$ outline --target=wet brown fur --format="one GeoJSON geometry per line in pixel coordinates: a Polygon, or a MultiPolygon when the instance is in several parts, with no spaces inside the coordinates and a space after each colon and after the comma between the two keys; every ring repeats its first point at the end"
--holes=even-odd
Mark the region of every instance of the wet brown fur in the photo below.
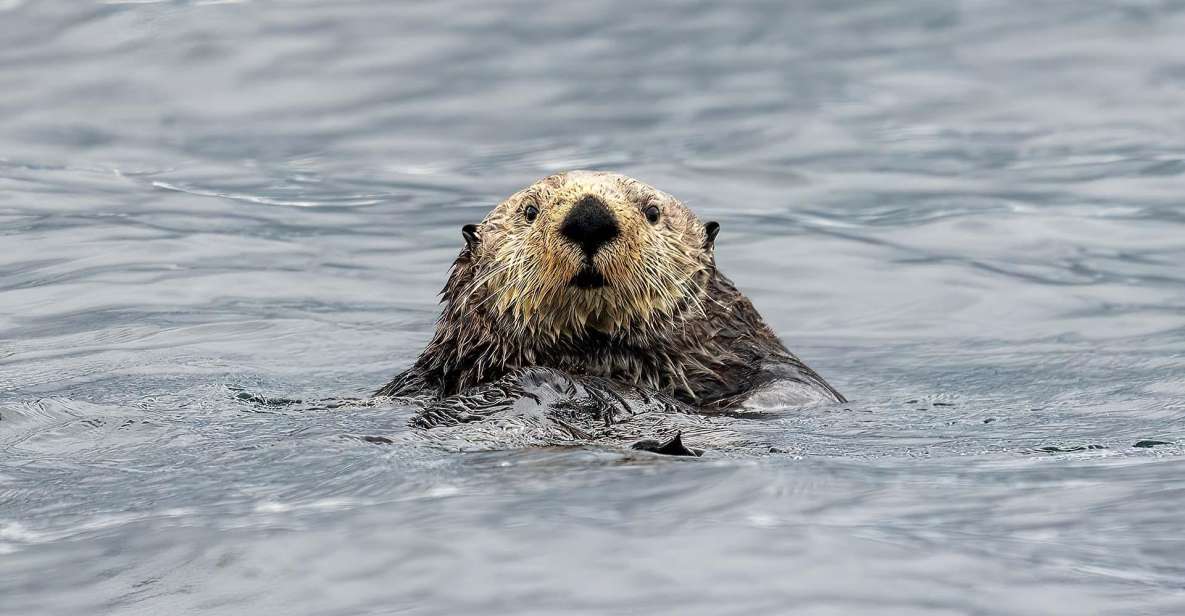
{"type": "Polygon", "coordinates": [[[703,409],[726,409],[743,400],[749,391],[775,378],[792,381],[824,400],[843,400],[842,396],[783,346],[749,301],[715,266],[713,237],[689,209],[669,195],[631,178],[604,172],[575,171],[549,176],[503,201],[473,230],[467,230],[467,244],[456,260],[442,294],[444,309],[433,338],[412,367],[377,392],[381,395],[441,398],[496,380],[516,370],[539,366],[651,388],[703,409]],[[572,205],[589,195],[599,199],[611,212],[621,233],[596,253],[593,262],[608,284],[600,289],[583,289],[570,284],[583,266],[583,252],[558,231],[572,205]],[[653,205],[662,213],[656,225],[648,221],[644,212],[653,205]],[[524,213],[529,205],[539,210],[533,223],[524,213]]]}

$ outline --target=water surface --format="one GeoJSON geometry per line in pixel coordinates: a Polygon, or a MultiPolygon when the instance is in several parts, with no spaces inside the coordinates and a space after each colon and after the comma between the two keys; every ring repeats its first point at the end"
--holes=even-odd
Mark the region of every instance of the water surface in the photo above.
{"type": "Polygon", "coordinates": [[[433,2],[117,2],[0,0],[0,612],[11,614],[556,614],[1124,614],[1185,612],[1185,208],[1185,3],[1177,1],[945,2],[433,2]],[[498,200],[541,176],[567,168],[611,169],[651,182],[722,225],[717,259],[789,345],[853,402],[730,422],[728,427],[786,452],[671,460],[604,447],[532,447],[480,452],[383,443],[407,437],[410,409],[393,404],[345,409],[264,406],[238,399],[238,393],[310,399],[366,395],[412,360],[431,334],[436,298],[466,223],[477,222],[498,200]]]}

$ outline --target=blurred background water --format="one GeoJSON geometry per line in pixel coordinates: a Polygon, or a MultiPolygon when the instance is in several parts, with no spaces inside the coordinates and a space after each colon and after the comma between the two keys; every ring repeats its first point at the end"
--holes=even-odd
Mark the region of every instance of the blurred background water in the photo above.
{"type": "Polygon", "coordinates": [[[1178,0],[1003,2],[992,0],[881,2],[203,2],[0,0],[0,612],[7,614],[554,614],[889,614],[1161,614],[1185,612],[1185,144],[1185,3],[1178,0]],[[362,436],[404,434],[411,409],[296,410],[244,404],[235,392],[313,398],[366,395],[411,361],[430,335],[443,276],[461,244],[459,228],[537,177],[570,167],[618,170],[670,192],[722,227],[717,258],[787,342],[854,402],[735,423],[734,428],[777,442],[787,455],[662,459],[595,447],[460,453],[370,442],[362,436]]]}

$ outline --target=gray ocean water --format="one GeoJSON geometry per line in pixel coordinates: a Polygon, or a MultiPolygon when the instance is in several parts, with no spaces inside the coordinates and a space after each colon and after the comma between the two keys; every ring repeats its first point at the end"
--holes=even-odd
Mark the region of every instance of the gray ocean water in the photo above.
{"type": "Polygon", "coordinates": [[[0,614],[1185,614],[1185,3],[1178,0],[1007,2],[378,2],[0,0],[0,614]],[[595,446],[466,451],[385,443],[408,436],[411,410],[394,404],[342,409],[256,405],[242,395],[312,399],[367,395],[412,360],[431,334],[438,290],[462,241],[459,229],[532,180],[568,168],[609,169],[637,177],[683,199],[705,219],[722,222],[717,259],[788,344],[853,402],[730,420],[728,427],[787,453],[672,459],[595,446]]]}

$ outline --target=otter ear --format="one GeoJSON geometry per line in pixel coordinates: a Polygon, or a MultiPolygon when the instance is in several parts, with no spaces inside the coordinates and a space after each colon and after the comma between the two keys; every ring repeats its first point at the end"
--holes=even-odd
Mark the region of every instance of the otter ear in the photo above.
{"type": "Polygon", "coordinates": [[[467,246],[470,251],[474,251],[481,240],[478,233],[478,226],[475,224],[467,224],[462,227],[462,234],[467,246]]]}
{"type": "Polygon", "coordinates": [[[720,230],[720,224],[714,221],[712,221],[705,224],[705,228],[706,238],[704,247],[709,248],[713,247],[716,238],[720,230]]]}

